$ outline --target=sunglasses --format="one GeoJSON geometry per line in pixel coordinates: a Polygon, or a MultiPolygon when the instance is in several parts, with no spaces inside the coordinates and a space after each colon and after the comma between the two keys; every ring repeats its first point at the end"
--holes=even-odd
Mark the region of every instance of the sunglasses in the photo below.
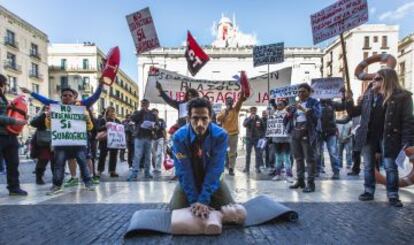
{"type": "Polygon", "coordinates": [[[306,93],[308,91],[304,90],[299,90],[298,93],[306,93]]]}
{"type": "Polygon", "coordinates": [[[373,80],[377,82],[379,82],[383,81],[383,78],[379,76],[378,77],[374,77],[374,79],[373,80]]]}

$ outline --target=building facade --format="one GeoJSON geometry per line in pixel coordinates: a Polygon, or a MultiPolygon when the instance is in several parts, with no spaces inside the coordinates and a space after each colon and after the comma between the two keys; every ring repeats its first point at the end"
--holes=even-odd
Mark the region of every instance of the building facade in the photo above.
{"type": "MultiPolygon", "coordinates": [[[[49,97],[55,99],[59,99],[61,89],[65,87],[69,87],[78,91],[80,97],[84,98],[91,96],[98,86],[98,81],[101,75],[101,69],[104,64],[105,55],[94,43],[85,43],[81,44],[53,44],[49,46],[49,73],[50,86],[49,97]]],[[[132,113],[138,107],[138,86],[135,81],[130,78],[126,73],[119,69],[116,79],[111,87],[105,86],[100,98],[98,102],[93,107],[94,113],[99,114],[108,106],[113,106],[116,110],[118,116],[121,120],[128,114],[132,113]]]]}
{"type": "Polygon", "coordinates": [[[414,33],[407,36],[400,41],[398,47],[398,66],[397,64],[400,82],[405,88],[414,93],[414,73],[413,75],[414,69],[414,33]]]}
{"type": "MultiPolygon", "coordinates": [[[[350,79],[351,89],[357,98],[366,87],[368,82],[363,82],[357,79],[354,74],[354,70],[359,63],[368,57],[377,54],[385,53],[390,54],[397,58],[398,50],[399,27],[394,25],[374,24],[366,24],[358,27],[349,32],[345,33],[344,35],[350,79]]],[[[323,61],[323,69],[322,73],[323,77],[345,77],[342,48],[339,37],[324,50],[323,61]]],[[[378,63],[369,66],[366,72],[372,73],[380,69],[382,65],[378,63]]]]}

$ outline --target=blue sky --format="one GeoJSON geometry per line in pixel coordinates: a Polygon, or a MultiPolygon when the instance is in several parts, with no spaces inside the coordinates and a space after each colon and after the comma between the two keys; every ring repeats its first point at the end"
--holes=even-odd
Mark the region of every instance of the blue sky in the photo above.
{"type": "MultiPolygon", "coordinates": [[[[149,6],[154,19],[161,45],[167,47],[181,46],[186,37],[186,29],[190,30],[201,45],[210,44],[214,38],[211,32],[211,28],[214,21],[219,21],[222,12],[229,17],[234,13],[241,32],[256,34],[259,43],[264,44],[284,41],[286,46],[312,46],[312,39],[309,15],[333,3],[333,0],[292,0],[288,1],[274,0],[181,0],[50,0],[0,0],[0,4],[49,35],[50,43],[72,43],[88,41],[96,43],[105,52],[111,47],[116,45],[120,46],[122,55],[121,68],[136,81],[138,76],[133,41],[126,23],[125,16],[143,8],[149,6]]],[[[414,0],[368,0],[370,11],[370,23],[400,24],[400,38],[414,32],[413,18],[414,14],[414,0]]],[[[330,42],[328,41],[321,44],[323,46],[330,42]]]]}

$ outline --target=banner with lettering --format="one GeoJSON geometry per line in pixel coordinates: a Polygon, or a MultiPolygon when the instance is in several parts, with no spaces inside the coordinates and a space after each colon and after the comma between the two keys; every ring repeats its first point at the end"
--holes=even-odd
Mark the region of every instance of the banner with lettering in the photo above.
{"type": "Polygon", "coordinates": [[[109,122],[105,125],[107,125],[107,148],[112,149],[125,149],[126,147],[126,139],[124,126],[125,125],[112,122],[109,122]]]}
{"type": "Polygon", "coordinates": [[[83,106],[64,105],[56,104],[51,104],[50,107],[51,129],[52,141],[52,146],[87,146],[87,133],[86,124],[85,107],[83,106]]]}
{"type": "MultiPolygon", "coordinates": [[[[198,90],[201,97],[207,98],[214,104],[220,103],[225,105],[225,97],[232,97],[236,102],[241,94],[241,85],[235,80],[210,80],[194,79],[174,72],[159,68],[152,68],[149,73],[145,90],[144,97],[154,103],[164,104],[165,103],[159,95],[159,93],[156,87],[156,81],[160,82],[164,90],[172,99],[180,101],[184,99],[185,92],[187,88],[193,88],[198,90]]],[[[267,90],[267,73],[260,76],[249,78],[249,82],[252,89],[251,96],[242,104],[249,106],[267,106],[269,98],[267,90]]],[[[290,66],[276,71],[270,72],[270,83],[271,87],[285,86],[290,85],[292,69],[290,66]]]]}

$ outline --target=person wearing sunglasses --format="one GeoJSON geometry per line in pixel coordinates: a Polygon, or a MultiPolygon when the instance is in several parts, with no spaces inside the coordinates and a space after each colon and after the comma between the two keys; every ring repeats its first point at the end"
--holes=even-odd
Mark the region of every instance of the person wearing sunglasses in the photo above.
{"type": "Polygon", "coordinates": [[[311,86],[305,83],[298,85],[298,94],[299,100],[296,104],[289,107],[288,108],[287,124],[290,124],[294,126],[289,128],[288,132],[291,136],[291,143],[293,156],[297,164],[297,181],[288,188],[294,189],[303,188],[303,192],[307,193],[315,191],[315,184],[314,180],[316,171],[315,147],[318,135],[316,128],[321,115],[321,110],[319,101],[311,97],[310,97],[312,90],[311,86]],[[307,179],[307,183],[305,186],[305,161],[306,159],[307,179]]]}
{"type": "Polygon", "coordinates": [[[7,111],[8,101],[5,95],[8,85],[7,79],[4,75],[0,74],[0,151],[3,156],[7,166],[7,187],[10,196],[27,196],[27,192],[20,188],[18,167],[19,165],[19,156],[18,151],[19,145],[17,135],[11,133],[5,128],[9,125],[18,125],[22,126],[28,123],[26,120],[20,120],[12,118],[7,115],[7,111]]]}
{"type": "Polygon", "coordinates": [[[385,68],[378,71],[357,105],[354,105],[352,98],[352,93],[347,93],[347,111],[351,117],[361,115],[360,126],[356,132],[355,139],[355,148],[362,151],[364,163],[364,192],[359,196],[359,200],[364,201],[369,201],[374,199],[375,185],[375,163],[381,154],[386,173],[386,178],[387,182],[386,187],[390,206],[399,207],[404,206],[399,199],[398,186],[399,181],[397,165],[395,161],[401,150],[405,147],[414,145],[414,123],[412,93],[404,89],[399,83],[398,76],[395,70],[389,68],[385,68]]]}

